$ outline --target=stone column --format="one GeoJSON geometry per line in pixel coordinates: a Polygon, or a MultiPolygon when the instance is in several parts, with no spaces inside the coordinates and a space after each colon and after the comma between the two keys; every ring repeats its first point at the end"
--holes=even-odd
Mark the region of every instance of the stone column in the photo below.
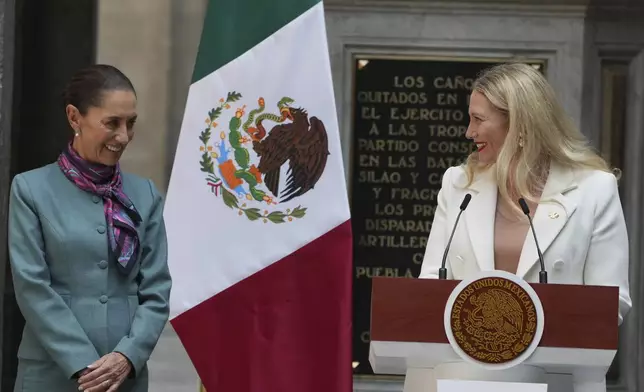
{"type": "Polygon", "coordinates": [[[170,55],[169,106],[167,110],[167,122],[168,126],[166,156],[167,181],[171,172],[183,117],[189,87],[191,83],[193,70],[200,41],[202,28],[208,0],[194,0],[190,1],[178,0],[172,0],[171,45],[170,55]]]}
{"type": "Polygon", "coordinates": [[[626,154],[625,161],[629,163],[624,169],[624,196],[623,201],[630,242],[630,290],[633,306],[625,321],[622,331],[622,357],[623,365],[621,370],[625,372],[621,379],[623,389],[630,391],[640,391],[644,386],[644,378],[642,374],[642,367],[644,363],[644,346],[642,342],[642,335],[644,331],[644,319],[641,306],[644,301],[644,268],[640,265],[644,254],[642,241],[644,210],[642,203],[644,196],[644,159],[641,152],[644,147],[644,49],[630,63],[628,91],[627,97],[626,154]]]}
{"type": "Polygon", "coordinates": [[[168,127],[167,115],[170,100],[169,95],[171,55],[171,34],[172,0],[110,0],[98,2],[97,63],[106,63],[117,67],[129,77],[137,91],[139,116],[135,129],[135,136],[121,159],[123,169],[151,179],[160,190],[164,193],[167,179],[166,150],[168,127]]]}

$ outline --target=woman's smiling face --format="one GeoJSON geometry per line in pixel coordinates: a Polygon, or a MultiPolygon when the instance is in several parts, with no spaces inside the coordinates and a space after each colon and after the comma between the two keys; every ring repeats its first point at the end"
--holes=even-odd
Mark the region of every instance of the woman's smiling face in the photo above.
{"type": "Polygon", "coordinates": [[[493,105],[481,92],[473,91],[470,97],[469,113],[470,121],[466,134],[467,138],[472,140],[476,144],[478,156],[478,161],[484,164],[490,164],[495,162],[502,147],[508,132],[507,116],[493,105]]]}
{"type": "Polygon", "coordinates": [[[134,136],[133,128],[137,117],[136,108],[136,97],[134,92],[126,90],[111,90],[102,92],[100,98],[100,104],[95,106],[89,106],[84,114],[73,105],[68,105],[66,109],[69,122],[76,134],[73,142],[73,146],[80,156],[90,162],[113,166],[117,164],[125,149],[134,136]]]}

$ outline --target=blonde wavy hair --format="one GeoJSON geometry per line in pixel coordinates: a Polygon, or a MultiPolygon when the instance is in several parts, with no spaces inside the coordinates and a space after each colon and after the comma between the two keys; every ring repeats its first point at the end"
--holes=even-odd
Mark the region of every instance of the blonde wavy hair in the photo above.
{"type": "Polygon", "coordinates": [[[507,63],[492,67],[479,76],[473,85],[473,90],[485,96],[495,108],[502,112],[506,117],[508,132],[495,164],[484,165],[479,162],[477,152],[472,153],[464,164],[468,179],[468,186],[472,183],[476,174],[495,166],[496,176],[500,196],[511,205],[516,207],[518,198],[522,197],[536,203],[546,181],[550,162],[555,162],[565,167],[611,171],[606,161],[591,148],[587,140],[567,115],[558,100],[554,91],[542,74],[530,65],[519,63],[507,63]]]}

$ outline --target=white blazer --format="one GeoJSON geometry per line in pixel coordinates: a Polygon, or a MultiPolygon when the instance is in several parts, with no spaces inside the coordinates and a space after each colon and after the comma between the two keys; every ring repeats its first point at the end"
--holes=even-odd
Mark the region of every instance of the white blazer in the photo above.
{"type": "MultiPolygon", "coordinates": [[[[614,175],[602,171],[572,170],[553,164],[539,203],[533,217],[533,224],[543,256],[549,283],[619,286],[619,325],[632,305],[629,290],[628,272],[629,264],[629,247],[626,227],[617,187],[617,181],[614,175]]],[[[442,187],[438,195],[438,203],[419,278],[437,278],[444,251],[464,196],[469,192],[473,197],[462,215],[452,241],[446,264],[449,279],[465,280],[480,270],[494,270],[494,225],[498,190],[492,169],[480,174],[467,189],[467,177],[463,167],[451,167],[445,173],[442,180],[442,187]]],[[[530,282],[538,282],[540,265],[533,235],[528,231],[521,254],[516,275],[530,282]]]]}

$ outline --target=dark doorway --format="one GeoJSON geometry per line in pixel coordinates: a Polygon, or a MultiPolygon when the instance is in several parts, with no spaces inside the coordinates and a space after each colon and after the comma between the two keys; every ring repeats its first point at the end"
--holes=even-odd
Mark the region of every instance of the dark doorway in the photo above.
{"type": "Polygon", "coordinates": [[[14,175],[46,164],[55,160],[61,149],[71,136],[65,117],[61,94],[63,87],[74,71],[95,62],[97,1],[93,0],[80,1],[76,0],[6,0],[12,7],[5,7],[5,26],[13,28],[5,37],[13,33],[14,42],[5,42],[5,54],[7,45],[13,45],[13,56],[4,58],[3,68],[13,72],[11,101],[2,100],[2,114],[10,114],[10,124],[3,124],[3,132],[10,132],[9,143],[2,145],[2,156],[6,158],[5,162],[10,162],[8,175],[1,186],[5,196],[0,199],[4,204],[0,209],[1,235],[0,258],[0,291],[3,295],[0,316],[2,378],[0,391],[12,391],[15,378],[17,362],[16,355],[22,332],[24,321],[15,301],[6,247],[7,204],[9,189],[9,182],[14,175]]]}

